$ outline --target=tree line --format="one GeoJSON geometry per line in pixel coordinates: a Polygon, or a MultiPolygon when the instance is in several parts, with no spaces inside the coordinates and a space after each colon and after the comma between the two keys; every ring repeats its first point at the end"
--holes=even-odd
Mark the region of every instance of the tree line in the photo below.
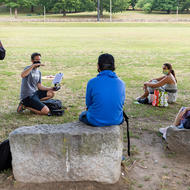
{"type": "Polygon", "coordinates": [[[99,2],[99,7],[100,13],[102,16],[104,11],[110,12],[110,1],[112,6],[111,10],[113,13],[120,12],[124,11],[128,9],[140,9],[148,13],[149,13],[156,10],[157,11],[165,11],[169,13],[176,11],[182,12],[187,11],[188,13],[190,6],[190,0],[0,0],[0,5],[4,5],[10,8],[10,10],[14,10],[16,16],[17,14],[18,9],[26,7],[31,9],[31,12],[35,12],[41,8],[41,9],[45,9],[46,12],[61,13],[65,16],[66,14],[67,13],[91,11],[96,11],[98,2],[99,2]]]}

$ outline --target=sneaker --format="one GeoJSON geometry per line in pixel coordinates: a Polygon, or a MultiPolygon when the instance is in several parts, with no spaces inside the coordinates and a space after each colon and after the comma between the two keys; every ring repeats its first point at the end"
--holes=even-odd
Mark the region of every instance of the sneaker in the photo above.
{"type": "Polygon", "coordinates": [[[17,112],[19,113],[23,112],[24,108],[24,106],[22,102],[20,102],[17,108],[17,112]]]}
{"type": "Polygon", "coordinates": [[[142,98],[144,99],[139,98],[137,101],[142,104],[148,104],[148,98],[142,98]]]}

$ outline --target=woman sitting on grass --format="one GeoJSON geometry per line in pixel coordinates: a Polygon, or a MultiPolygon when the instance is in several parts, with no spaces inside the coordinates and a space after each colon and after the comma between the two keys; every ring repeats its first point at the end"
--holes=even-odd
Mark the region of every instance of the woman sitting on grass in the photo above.
{"type": "MultiPolygon", "coordinates": [[[[156,89],[160,89],[160,90],[168,92],[168,103],[171,103],[176,102],[177,96],[177,79],[176,79],[174,70],[172,69],[172,65],[168,63],[165,63],[163,66],[163,74],[165,75],[159,78],[153,79],[148,82],[145,82],[144,85],[144,93],[141,97],[137,98],[137,101],[140,103],[148,103],[148,98],[149,94],[154,94],[154,90],[156,89]]],[[[149,103],[151,103],[150,101],[149,103]]]]}

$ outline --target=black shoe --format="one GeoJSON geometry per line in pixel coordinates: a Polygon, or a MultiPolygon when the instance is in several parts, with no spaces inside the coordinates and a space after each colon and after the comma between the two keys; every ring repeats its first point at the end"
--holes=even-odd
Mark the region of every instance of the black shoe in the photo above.
{"type": "Polygon", "coordinates": [[[142,104],[148,104],[148,98],[139,98],[137,101],[142,104]]]}

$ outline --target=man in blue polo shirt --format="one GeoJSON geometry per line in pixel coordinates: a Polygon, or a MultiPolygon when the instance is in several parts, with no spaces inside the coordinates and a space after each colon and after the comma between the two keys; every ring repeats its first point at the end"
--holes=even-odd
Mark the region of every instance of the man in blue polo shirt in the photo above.
{"type": "Polygon", "coordinates": [[[114,71],[115,69],[114,59],[112,55],[108,54],[103,54],[99,56],[98,63],[98,70],[99,74],[88,82],[86,92],[86,101],[87,111],[80,113],[79,120],[89,125],[96,126],[104,126],[117,125],[123,123],[123,107],[125,99],[125,83],[120,79],[118,77],[114,71]]]}

